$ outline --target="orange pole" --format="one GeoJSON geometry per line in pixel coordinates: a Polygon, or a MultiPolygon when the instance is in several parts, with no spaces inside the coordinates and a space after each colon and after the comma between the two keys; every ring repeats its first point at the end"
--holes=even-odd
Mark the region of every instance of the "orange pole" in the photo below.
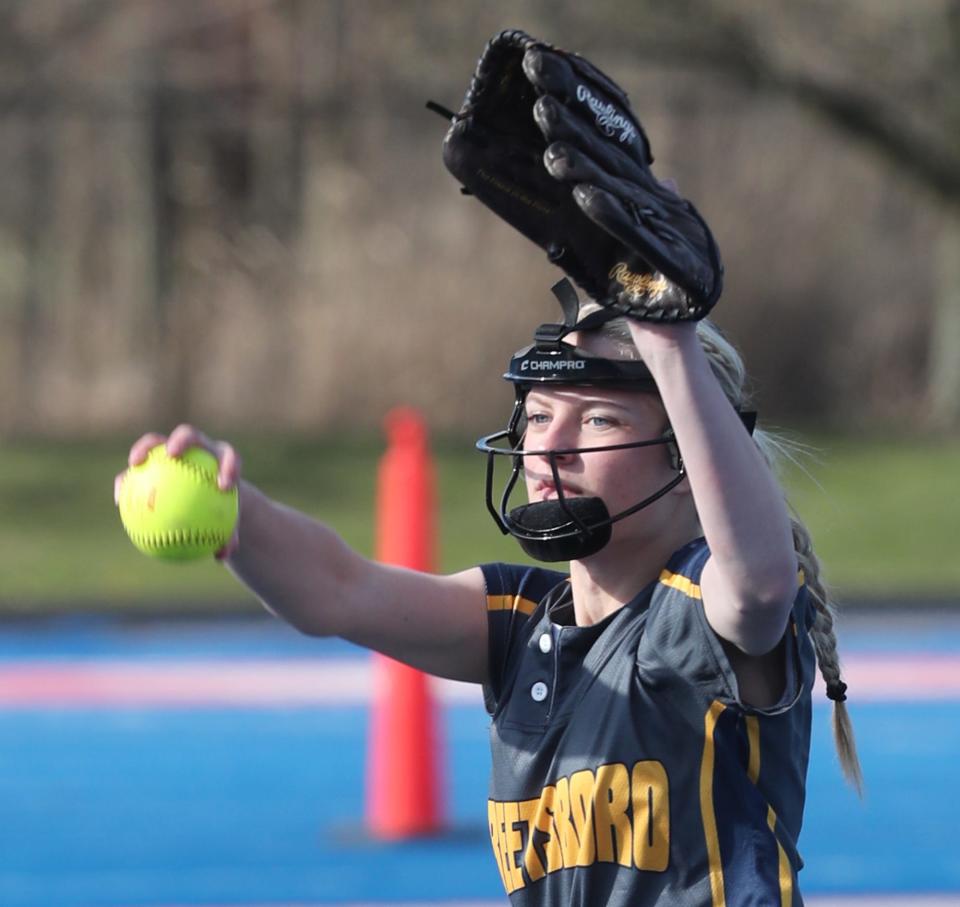
{"type": "MultiPolygon", "coordinates": [[[[394,840],[435,833],[440,829],[440,779],[435,707],[426,674],[384,656],[374,655],[374,690],[367,758],[366,823],[372,837],[394,840]]],[[[376,557],[381,562],[424,571],[434,571],[435,540],[433,470],[423,420],[414,409],[398,408],[388,414],[385,425],[388,439],[387,450],[380,463],[378,478],[376,557]]]]}

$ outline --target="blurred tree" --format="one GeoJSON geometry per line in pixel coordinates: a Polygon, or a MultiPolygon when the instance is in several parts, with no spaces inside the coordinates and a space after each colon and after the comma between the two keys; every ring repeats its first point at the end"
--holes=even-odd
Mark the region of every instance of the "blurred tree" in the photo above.
{"type": "Polygon", "coordinates": [[[960,141],[960,0],[812,0],[775,4],[758,0],[490,0],[481,4],[422,0],[0,0],[0,164],[6,175],[0,198],[0,431],[90,431],[213,416],[246,427],[372,427],[390,403],[403,398],[430,410],[438,425],[462,430],[499,413],[498,387],[487,390],[491,355],[522,344],[535,313],[518,299],[541,300],[546,318],[554,269],[491,214],[459,196],[438,162],[442,123],[422,111],[427,96],[455,107],[484,40],[512,25],[587,54],[627,86],[647,92],[638,106],[659,153],[722,236],[732,299],[717,316],[736,333],[771,402],[764,415],[834,422],[917,424],[925,393],[938,425],[960,426],[960,141]],[[484,316],[471,319],[469,350],[449,345],[480,296],[484,316]],[[359,348],[391,378],[359,374],[352,351],[359,348]],[[933,209],[941,248],[938,268],[929,266],[933,209]],[[831,128],[796,113],[799,105],[817,113],[831,128]],[[441,382],[425,346],[440,351],[441,382]],[[886,183],[878,177],[880,159],[891,165],[886,183]],[[904,192],[904,176],[925,191],[904,192]]]}
{"type": "Polygon", "coordinates": [[[9,269],[13,260],[22,262],[17,281],[6,280],[11,294],[0,311],[4,326],[12,337],[8,366],[2,376],[9,387],[7,412],[0,414],[0,428],[14,430],[26,424],[38,404],[37,393],[42,384],[39,373],[46,367],[43,342],[54,314],[50,309],[51,285],[57,280],[49,265],[55,174],[54,145],[54,119],[58,102],[57,74],[64,48],[86,40],[99,29],[110,10],[111,1],[66,3],[57,15],[46,15],[23,0],[9,0],[0,6],[0,120],[6,125],[5,134],[23,178],[7,190],[11,214],[4,225],[14,235],[3,244],[4,266],[9,269]]]}
{"type": "MultiPolygon", "coordinates": [[[[960,429],[960,0],[804,0],[798,3],[770,3],[763,0],[675,0],[671,4],[598,0],[589,7],[574,6],[584,41],[602,43],[626,56],[641,57],[683,70],[704,69],[720,73],[749,90],[790,98],[884,159],[897,173],[906,175],[939,206],[942,218],[934,303],[928,343],[928,392],[932,423],[941,428],[960,429]]],[[[858,301],[859,317],[869,317],[870,300],[858,301]]],[[[912,304],[908,287],[904,293],[904,304],[912,304]]]]}

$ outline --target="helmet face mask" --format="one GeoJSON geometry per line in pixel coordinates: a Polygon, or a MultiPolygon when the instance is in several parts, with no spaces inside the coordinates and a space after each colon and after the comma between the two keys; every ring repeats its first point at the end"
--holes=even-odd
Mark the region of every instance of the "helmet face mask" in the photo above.
{"type": "MultiPolygon", "coordinates": [[[[538,560],[549,562],[582,559],[598,552],[610,541],[613,524],[653,503],[681,482],[685,476],[682,465],[678,465],[676,475],[654,493],[612,516],[602,498],[588,496],[566,497],[558,465],[558,457],[675,444],[670,432],[657,439],[596,447],[540,450],[523,450],[523,435],[509,428],[481,438],[476,446],[488,456],[486,476],[486,505],[501,531],[513,535],[527,554],[538,560]],[[529,456],[545,458],[549,465],[558,498],[510,507],[510,501],[524,469],[524,459],[529,456]],[[495,493],[495,466],[497,457],[512,457],[511,471],[498,502],[495,493]]],[[[511,424],[525,404],[526,392],[519,393],[511,424]]]]}
{"type": "Polygon", "coordinates": [[[536,332],[534,344],[515,353],[504,377],[515,385],[516,399],[507,429],[481,438],[476,447],[487,455],[486,506],[502,532],[512,534],[531,557],[548,562],[583,559],[601,550],[610,540],[613,524],[653,503],[679,484],[686,475],[670,429],[655,439],[595,447],[540,450],[524,450],[526,428],[525,407],[528,391],[538,387],[604,387],[656,393],[656,384],[642,361],[601,358],[563,340],[568,333],[594,330],[619,314],[606,308],[577,321],[578,300],[567,280],[553,287],[566,313],[565,323],[541,325],[536,332]],[[600,497],[566,497],[559,472],[557,457],[646,447],[669,444],[675,475],[654,493],[613,515],[600,497]],[[558,498],[510,507],[510,501],[529,455],[547,459],[558,498]],[[499,500],[495,501],[495,465],[499,457],[512,457],[512,468],[499,500]]]}

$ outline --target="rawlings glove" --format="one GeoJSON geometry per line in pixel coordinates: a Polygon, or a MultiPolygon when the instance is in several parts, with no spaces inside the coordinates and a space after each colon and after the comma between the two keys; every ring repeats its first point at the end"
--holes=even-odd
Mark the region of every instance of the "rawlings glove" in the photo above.
{"type": "Polygon", "coordinates": [[[636,318],[657,321],[683,321],[704,318],[721,294],[723,270],[717,246],[707,225],[691,204],[652,176],[650,145],[621,88],[584,58],[557,49],[514,29],[493,37],[483,52],[459,113],[455,114],[443,145],[444,163],[465,189],[537,244],[599,303],[636,318]]]}

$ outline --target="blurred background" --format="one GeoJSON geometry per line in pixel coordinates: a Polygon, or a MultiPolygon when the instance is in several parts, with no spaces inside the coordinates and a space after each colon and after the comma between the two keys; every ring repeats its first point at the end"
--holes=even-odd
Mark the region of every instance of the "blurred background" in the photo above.
{"type": "MultiPolygon", "coordinates": [[[[472,440],[505,424],[511,393],[498,375],[535,325],[557,315],[549,287],[561,275],[536,248],[472,199],[462,197],[439,157],[446,123],[423,107],[430,98],[456,110],[486,39],[510,26],[587,55],[625,88],[652,141],[656,175],[673,177],[710,223],[726,261],[726,290],[714,317],[745,354],[763,424],[781,429],[798,450],[782,473],[792,501],[813,532],[827,575],[850,618],[850,648],[936,657],[956,672],[960,645],[952,624],[960,593],[957,504],[960,495],[960,10],[958,0],[804,0],[787,4],[750,0],[445,2],[434,0],[0,0],[0,548],[0,657],[13,666],[159,657],[153,643],[202,629],[194,650],[183,641],[161,658],[263,658],[260,639],[276,640],[275,657],[313,657],[263,618],[257,603],[214,564],[171,567],[147,561],[127,543],[112,505],[111,486],[134,437],[188,420],[239,446],[248,477],[274,496],[327,520],[364,553],[373,552],[374,481],[385,413],[401,403],[422,411],[435,445],[440,527],[437,566],[445,571],[521,554],[490,525],[482,504],[483,465],[472,440]],[[247,639],[224,654],[217,639],[247,639]]],[[[65,822],[63,800],[45,795],[47,776],[26,780],[37,765],[83,788],[67,755],[89,740],[54,708],[35,714],[12,695],[5,721],[7,793],[36,837],[65,822]],[[65,762],[36,758],[45,746],[65,762]]],[[[67,880],[55,895],[39,883],[75,849],[68,835],[59,856],[43,860],[31,837],[0,850],[2,904],[219,903],[238,894],[80,896],[67,880]]],[[[880,890],[960,890],[958,861],[947,856],[931,883],[888,882],[880,890]]],[[[928,774],[955,792],[956,738],[945,742],[928,774]]],[[[818,883],[823,891],[845,890],[841,859],[839,875],[818,883]]],[[[107,844],[76,867],[109,862],[107,844]]],[[[909,732],[878,715],[891,740],[909,732]]],[[[89,806],[102,799],[101,781],[88,782],[89,806]]],[[[952,713],[928,717],[925,727],[950,725],[952,713]]],[[[843,789],[833,765],[827,790],[843,789]]]]}

